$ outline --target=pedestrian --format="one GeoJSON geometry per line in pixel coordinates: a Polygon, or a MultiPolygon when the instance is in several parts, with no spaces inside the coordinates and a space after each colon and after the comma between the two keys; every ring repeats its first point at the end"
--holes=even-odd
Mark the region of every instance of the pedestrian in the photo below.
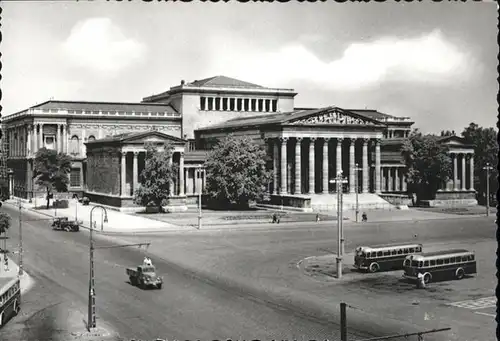
{"type": "Polygon", "coordinates": [[[425,288],[424,274],[423,276],[423,274],[419,272],[417,275],[417,289],[421,289],[425,288]]]}
{"type": "Polygon", "coordinates": [[[362,216],[362,220],[363,222],[367,222],[367,216],[366,212],[363,212],[362,216]]]}
{"type": "Polygon", "coordinates": [[[276,223],[277,221],[277,217],[276,213],[273,213],[272,219],[272,223],[276,223]]]}
{"type": "Polygon", "coordinates": [[[320,221],[320,217],[319,214],[316,214],[316,222],[319,222],[320,221]]]}

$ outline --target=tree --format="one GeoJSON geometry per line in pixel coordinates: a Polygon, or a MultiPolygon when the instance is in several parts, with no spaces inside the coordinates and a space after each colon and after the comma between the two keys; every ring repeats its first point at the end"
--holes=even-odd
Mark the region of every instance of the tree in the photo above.
{"type": "Polygon", "coordinates": [[[478,197],[478,201],[485,201],[486,189],[486,176],[484,168],[488,162],[493,168],[490,172],[490,196],[494,199],[497,190],[498,184],[497,178],[498,174],[497,166],[498,160],[498,153],[497,132],[492,128],[483,128],[474,123],[470,123],[468,127],[461,133],[466,142],[474,146],[474,187],[480,195],[478,197]]]}
{"type": "Polygon", "coordinates": [[[36,154],[34,162],[34,171],[33,176],[36,184],[46,189],[47,193],[47,210],[49,207],[50,195],[55,190],[58,192],[67,192],[69,181],[69,174],[71,170],[71,158],[67,155],[63,153],[57,153],[57,151],[45,148],[41,148],[36,154]]]}
{"type": "Polygon", "coordinates": [[[4,212],[0,212],[0,235],[6,233],[9,228],[10,228],[11,224],[11,216],[8,214],[4,212]]]}
{"type": "Polygon", "coordinates": [[[450,156],[448,154],[448,148],[444,145],[440,144],[436,135],[423,135],[418,130],[414,130],[403,144],[401,151],[408,170],[407,178],[409,191],[417,194],[419,200],[434,199],[440,184],[449,180],[452,168],[450,156]]]}
{"type": "Polygon", "coordinates": [[[178,171],[177,166],[171,162],[172,153],[173,147],[167,143],[163,145],[163,150],[158,150],[157,146],[152,144],[146,144],[145,168],[140,175],[140,186],[135,192],[134,202],[139,205],[144,206],[153,206],[158,207],[160,213],[163,211],[163,206],[168,199],[170,192],[170,184],[174,179],[178,171]]]}
{"type": "Polygon", "coordinates": [[[247,207],[250,201],[255,200],[261,200],[267,190],[271,175],[271,172],[266,170],[266,164],[267,158],[266,151],[259,145],[255,143],[248,137],[237,137],[229,135],[217,143],[213,150],[209,154],[205,166],[207,174],[207,192],[212,199],[221,204],[228,205],[234,204],[247,207]]]}

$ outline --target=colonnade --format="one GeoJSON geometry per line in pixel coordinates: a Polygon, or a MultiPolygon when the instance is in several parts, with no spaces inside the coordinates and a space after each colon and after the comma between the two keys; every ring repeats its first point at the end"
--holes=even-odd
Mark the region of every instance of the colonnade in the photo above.
{"type": "Polygon", "coordinates": [[[381,171],[382,175],[382,192],[407,192],[407,184],[406,180],[405,167],[399,166],[384,166],[381,171]]]}
{"type": "Polygon", "coordinates": [[[277,99],[247,98],[219,97],[208,97],[202,96],[200,99],[200,109],[206,111],[210,111],[214,110],[219,111],[229,111],[262,112],[277,112],[277,99]]]}
{"type": "Polygon", "coordinates": [[[450,190],[446,185],[442,186],[441,190],[464,191],[468,190],[473,192],[474,188],[474,156],[473,152],[458,152],[450,151],[449,153],[453,160],[453,186],[450,190]],[[469,186],[467,189],[467,168],[469,169],[469,186]],[[460,158],[461,164],[460,168],[461,172],[459,179],[459,166],[458,164],[460,158]],[[468,161],[468,167],[466,164],[468,161]]]}
{"type": "Polygon", "coordinates": [[[68,153],[68,130],[66,124],[42,123],[34,123],[36,124],[23,125],[7,128],[7,137],[9,141],[9,157],[24,157],[33,155],[41,148],[45,146],[44,139],[44,126],[51,125],[56,125],[56,133],[54,137],[55,149],[59,152],[68,153]]]}
{"type": "MultiPolygon", "coordinates": [[[[368,163],[368,146],[371,139],[355,137],[343,138],[331,138],[327,137],[321,138],[285,137],[277,139],[267,139],[267,143],[272,146],[273,162],[273,194],[300,194],[329,193],[329,182],[339,171],[343,171],[344,176],[348,174],[349,192],[355,192],[356,161],[356,140],[362,140],[361,170],[362,174],[360,187],[362,193],[369,193],[370,167],[368,163]],[[349,162],[347,171],[343,169],[343,145],[344,139],[349,145],[349,162]],[[330,169],[330,139],[336,143],[336,160],[334,169],[330,169]],[[294,157],[289,160],[293,163],[294,171],[288,171],[288,145],[294,148],[294,157]],[[302,163],[302,150],[307,151],[307,160],[306,164],[307,174],[303,174],[302,163]],[[289,188],[289,181],[292,177],[295,183],[294,188],[289,188]],[[316,169],[316,159],[321,160],[321,169],[316,169]],[[320,145],[322,153],[316,153],[316,144],[320,145]],[[321,182],[316,182],[316,176],[321,177],[321,182]],[[303,183],[303,179],[308,180],[303,183]]],[[[381,193],[381,173],[380,140],[372,139],[375,146],[375,157],[374,192],[381,193]]]]}

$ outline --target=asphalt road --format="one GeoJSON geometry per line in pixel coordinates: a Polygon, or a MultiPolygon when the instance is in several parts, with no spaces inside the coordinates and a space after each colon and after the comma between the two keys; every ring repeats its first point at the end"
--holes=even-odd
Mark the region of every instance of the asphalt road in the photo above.
{"type": "MultiPolygon", "coordinates": [[[[144,291],[130,285],[124,268],[140,264],[145,253],[135,248],[100,249],[96,251],[96,286],[98,323],[107,322],[124,338],[153,339],[159,337],[171,339],[329,339],[339,339],[337,306],[328,307],[306,303],[288,302],[285,294],[281,296],[272,291],[286,289],[307,291],[310,286],[310,279],[306,279],[293,268],[302,257],[334,251],[335,231],[331,227],[312,223],[298,228],[267,231],[197,231],[193,233],[153,235],[120,238],[133,242],[152,241],[152,245],[148,251],[165,280],[164,289],[160,291],[144,291]]],[[[63,316],[69,304],[85,313],[88,288],[88,235],[86,231],[71,233],[52,231],[46,221],[23,222],[24,260],[26,270],[32,274],[37,282],[34,291],[25,295],[24,301],[39,309],[56,309],[55,316],[63,316]]],[[[395,242],[412,240],[431,242],[492,240],[495,226],[489,226],[483,218],[469,219],[406,223],[346,225],[347,252],[357,244],[395,242]],[[479,229],[478,224],[488,226],[479,229]]],[[[386,335],[394,332],[393,324],[377,325],[369,320],[357,321],[352,317],[349,324],[351,333],[356,330],[365,337],[370,334],[362,332],[377,330],[377,335],[386,335]]],[[[2,208],[13,216],[10,246],[15,246],[18,233],[18,212],[6,205],[2,208]]],[[[20,328],[16,318],[0,332],[0,338],[20,328]]],[[[116,245],[116,238],[98,238],[97,245],[116,245]]],[[[36,214],[25,214],[25,219],[39,218],[36,214]]],[[[54,326],[54,335],[63,326],[54,326]]]]}

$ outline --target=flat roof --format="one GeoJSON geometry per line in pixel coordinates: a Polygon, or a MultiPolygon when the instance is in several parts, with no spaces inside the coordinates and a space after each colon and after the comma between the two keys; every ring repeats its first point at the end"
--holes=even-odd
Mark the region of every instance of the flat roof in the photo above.
{"type": "Polygon", "coordinates": [[[420,243],[406,243],[402,244],[385,244],[381,245],[365,246],[359,246],[356,248],[360,248],[374,250],[392,248],[404,248],[414,246],[422,246],[422,244],[420,243]]]}
{"type": "Polygon", "coordinates": [[[420,256],[425,257],[429,257],[438,256],[455,254],[460,253],[473,253],[473,251],[471,251],[464,249],[451,249],[449,250],[442,250],[433,252],[429,252],[421,254],[420,256]]]}

